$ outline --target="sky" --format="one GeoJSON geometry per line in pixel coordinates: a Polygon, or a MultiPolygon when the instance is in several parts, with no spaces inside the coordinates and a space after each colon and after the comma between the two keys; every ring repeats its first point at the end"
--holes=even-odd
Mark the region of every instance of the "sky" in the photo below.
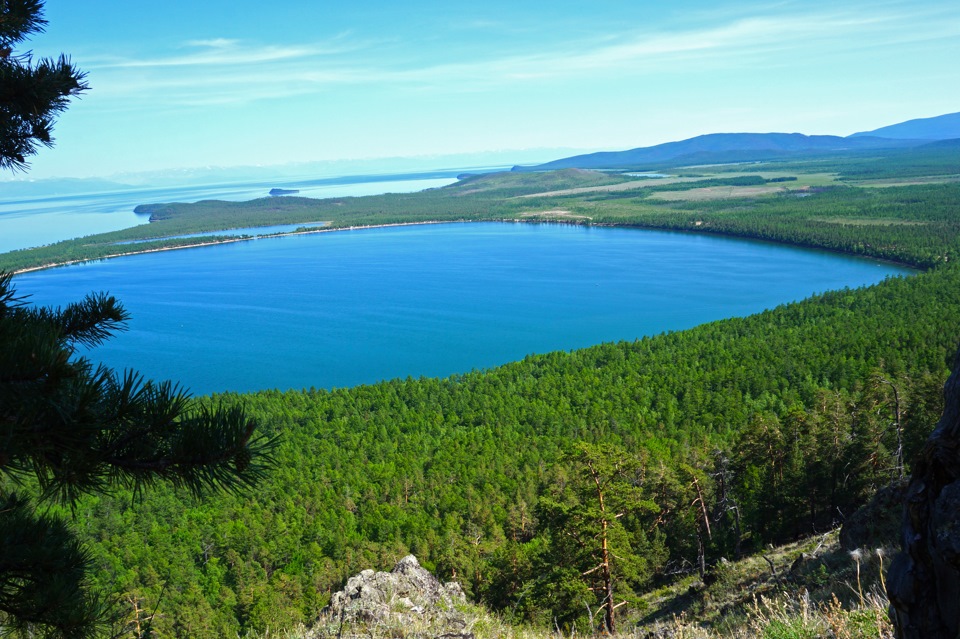
{"type": "Polygon", "coordinates": [[[335,2],[328,0],[216,0],[145,3],[115,0],[46,0],[47,29],[20,47],[39,57],[66,54],[87,74],[91,89],[62,113],[54,130],[56,146],[33,157],[27,177],[111,177],[119,173],[213,166],[266,166],[286,163],[548,149],[623,150],[717,132],[794,132],[845,135],[910,119],[960,111],[960,3],[956,0],[750,1],[520,0],[465,3],[418,0],[335,2]]]}

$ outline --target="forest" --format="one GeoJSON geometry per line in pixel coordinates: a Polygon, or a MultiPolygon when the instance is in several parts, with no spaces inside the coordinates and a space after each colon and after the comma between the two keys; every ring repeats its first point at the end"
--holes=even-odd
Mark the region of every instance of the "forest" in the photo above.
{"type": "Polygon", "coordinates": [[[98,564],[97,586],[117,595],[126,623],[152,610],[155,636],[216,637],[310,623],[349,576],[369,567],[384,569],[409,552],[442,578],[460,581],[470,597],[514,622],[587,631],[591,622],[621,627],[637,619],[639,595],[677,574],[707,574],[721,561],[837,526],[879,488],[902,478],[942,410],[942,386],[960,339],[959,184],[944,175],[939,180],[874,188],[844,183],[838,176],[819,186],[810,173],[763,169],[751,174],[689,174],[667,184],[631,176],[577,172],[476,176],[444,189],[416,194],[308,202],[297,198],[152,207],[152,214],[178,231],[247,224],[269,211],[272,223],[325,219],[338,226],[430,219],[514,219],[624,225],[719,233],[802,245],[891,260],[921,268],[923,272],[866,288],[837,290],[761,313],[627,342],[608,343],[577,351],[540,354],[498,368],[437,379],[398,379],[352,388],[226,394],[202,399],[214,407],[244,406],[266,436],[279,438],[274,467],[253,493],[200,498],[166,486],[151,487],[139,499],[127,492],[83,498],[73,514],[76,528],[98,564]],[[779,190],[740,197],[737,190],[772,186],[779,190]],[[703,189],[719,189],[725,196],[702,198],[703,189]]]}

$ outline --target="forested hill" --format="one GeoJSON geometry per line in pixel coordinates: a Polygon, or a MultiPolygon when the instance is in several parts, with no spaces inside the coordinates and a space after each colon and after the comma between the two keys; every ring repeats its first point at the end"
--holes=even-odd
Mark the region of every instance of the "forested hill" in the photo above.
{"type": "Polygon", "coordinates": [[[889,138],[939,140],[960,138],[960,112],[931,117],[914,119],[868,131],[853,134],[849,137],[861,137],[865,136],[889,138]]]}
{"type": "Polygon", "coordinates": [[[544,171],[568,168],[595,169],[608,169],[638,167],[654,167],[665,164],[691,164],[715,162],[740,162],[789,157],[804,154],[829,154],[876,149],[893,149],[921,145],[923,141],[864,136],[855,138],[823,135],[808,136],[800,133],[713,133],[680,141],[622,151],[600,152],[569,157],[530,167],[516,166],[513,171],[544,171]]]}
{"type": "Polygon", "coordinates": [[[599,152],[568,157],[533,166],[515,166],[513,171],[545,171],[569,168],[592,169],[650,169],[659,167],[717,163],[748,162],[776,159],[797,159],[805,156],[823,159],[878,150],[892,150],[920,146],[927,142],[960,138],[960,112],[933,117],[911,120],[843,137],[831,135],[806,135],[799,133],[712,133],[678,141],[620,151],[599,152]]]}
{"type": "Polygon", "coordinates": [[[946,364],[960,337],[960,269],[942,269],[860,290],[842,290],[746,318],[718,322],[687,331],[566,353],[541,354],[497,369],[443,379],[405,379],[349,389],[225,396],[213,401],[243,402],[268,431],[283,434],[278,468],[254,496],[197,502],[163,488],[152,489],[143,504],[132,506],[127,495],[90,500],[81,507],[79,523],[103,568],[101,579],[149,609],[162,595],[164,615],[156,624],[161,635],[226,636],[246,628],[278,627],[312,619],[346,577],[370,566],[387,566],[410,551],[443,577],[463,580],[471,597],[524,620],[576,623],[584,616],[585,581],[577,577],[592,559],[588,549],[564,546],[588,474],[572,442],[581,441],[612,445],[611,454],[626,451],[640,463],[635,507],[619,529],[620,593],[640,592],[663,572],[694,568],[702,554],[705,563],[806,532],[828,528],[896,474],[893,388],[900,399],[908,459],[936,420],[946,364]],[[693,508],[695,479],[713,513],[713,535],[700,554],[702,522],[693,508]],[[731,503],[739,505],[738,529],[722,508],[731,503]]]}

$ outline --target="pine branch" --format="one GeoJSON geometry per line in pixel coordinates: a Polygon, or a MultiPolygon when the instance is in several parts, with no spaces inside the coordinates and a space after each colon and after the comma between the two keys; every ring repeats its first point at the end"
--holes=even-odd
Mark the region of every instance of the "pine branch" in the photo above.
{"type": "Polygon", "coordinates": [[[92,567],[90,558],[62,520],[36,514],[27,500],[14,494],[0,502],[0,546],[5,550],[0,556],[0,624],[5,634],[11,631],[21,631],[26,636],[34,636],[37,623],[55,630],[63,637],[88,637],[112,621],[110,607],[103,596],[89,587],[87,575],[92,567]]]}
{"type": "Polygon", "coordinates": [[[29,35],[43,32],[47,22],[43,17],[42,10],[43,4],[42,0],[6,0],[0,4],[0,48],[6,49],[23,40],[29,35]]]}
{"type": "Polygon", "coordinates": [[[12,282],[13,274],[0,271],[0,318],[7,314],[10,310],[24,306],[26,296],[17,295],[12,282]]]}
{"type": "Polygon", "coordinates": [[[89,88],[85,74],[74,67],[66,56],[61,56],[56,60],[42,58],[34,65],[30,55],[15,56],[8,54],[0,58],[0,111],[4,117],[0,118],[0,169],[24,170],[28,165],[25,157],[35,154],[39,146],[51,147],[53,143],[52,131],[55,117],[65,110],[71,98],[77,97],[89,88]]]}
{"type": "MultiPolygon", "coordinates": [[[[254,485],[273,463],[270,453],[276,440],[255,434],[255,423],[246,416],[242,407],[211,407],[194,403],[187,392],[174,383],[148,381],[135,371],[125,371],[122,376],[103,366],[94,367],[86,358],[70,358],[73,342],[93,344],[105,339],[128,316],[114,298],[103,295],[92,295],[64,310],[18,308],[0,317],[0,420],[4,425],[3,453],[0,457],[0,472],[8,476],[36,476],[42,497],[72,506],[82,494],[129,487],[138,493],[145,486],[161,479],[199,494],[208,490],[237,490],[254,485]]],[[[0,277],[0,300],[17,298],[8,277],[0,277]]]]}
{"type": "Polygon", "coordinates": [[[90,347],[97,346],[111,336],[113,332],[126,330],[125,324],[130,315],[114,297],[100,293],[88,295],[82,302],[68,305],[58,316],[58,324],[63,327],[64,337],[70,341],[90,347]]]}
{"type": "MultiPolygon", "coordinates": [[[[272,452],[277,440],[257,433],[256,424],[240,406],[210,406],[194,402],[183,388],[169,382],[154,383],[133,370],[120,374],[74,355],[75,344],[96,345],[121,328],[128,315],[115,299],[104,294],[92,295],[63,309],[27,308],[17,295],[10,276],[0,272],[0,479],[21,486],[39,486],[39,499],[55,500],[72,507],[82,495],[130,486],[136,495],[148,484],[162,480],[188,489],[196,495],[213,490],[237,491],[254,485],[274,463],[272,452]]],[[[12,495],[0,501],[0,634],[18,633],[31,636],[89,637],[113,622],[108,605],[86,585],[92,562],[60,519],[37,515],[28,501],[12,495]]]]}

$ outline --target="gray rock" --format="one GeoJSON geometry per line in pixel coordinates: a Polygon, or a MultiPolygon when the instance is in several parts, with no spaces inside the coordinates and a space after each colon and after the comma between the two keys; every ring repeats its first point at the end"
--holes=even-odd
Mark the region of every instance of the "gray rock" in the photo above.
{"type": "Polygon", "coordinates": [[[432,574],[421,566],[414,555],[408,555],[399,561],[390,572],[377,572],[366,570],[348,580],[343,590],[333,594],[325,614],[332,618],[348,623],[405,623],[417,620],[438,621],[451,628],[462,628],[466,625],[461,614],[456,611],[455,605],[466,601],[465,596],[460,584],[453,582],[443,584],[432,574]]]}
{"type": "Polygon", "coordinates": [[[955,639],[960,633],[960,516],[960,352],[958,352],[952,374],[945,385],[945,406],[943,415],[914,465],[913,472],[905,497],[901,533],[902,552],[894,558],[887,579],[888,594],[892,605],[896,636],[901,639],[955,639]]]}

